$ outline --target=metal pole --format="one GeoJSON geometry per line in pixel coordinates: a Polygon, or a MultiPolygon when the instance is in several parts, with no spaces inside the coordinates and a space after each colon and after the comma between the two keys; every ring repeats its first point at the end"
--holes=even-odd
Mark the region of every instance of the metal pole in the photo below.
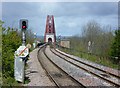
{"type": "Polygon", "coordinates": [[[25,31],[22,30],[22,46],[25,46],[26,42],[26,38],[25,31]]]}

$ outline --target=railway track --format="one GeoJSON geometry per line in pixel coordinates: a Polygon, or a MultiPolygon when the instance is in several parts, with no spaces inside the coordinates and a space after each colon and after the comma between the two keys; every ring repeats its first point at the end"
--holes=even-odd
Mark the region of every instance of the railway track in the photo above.
{"type": "Polygon", "coordinates": [[[84,86],[88,86],[86,87],[91,86],[110,86],[108,87],[112,86],[113,88],[113,85],[109,83],[107,83],[107,82],[102,80],[98,78],[93,75],[92,75],[88,72],[87,72],[82,69],[80,69],[73,64],[70,63],[66,61],[60,57],[59,57],[51,52],[49,46],[46,48],[46,53],[49,58],[57,65],[62,69],[68,74],[73,77],[73,78],[79,82],[84,86]]]}
{"type": "Polygon", "coordinates": [[[81,83],[76,80],[62,69],[51,60],[47,55],[45,51],[46,46],[45,46],[41,48],[40,48],[38,52],[38,59],[43,68],[43,70],[44,68],[46,72],[50,79],[51,80],[53,81],[51,82],[55,82],[53,83],[57,86],[55,87],[61,88],[63,86],[74,86],[76,88],[80,87],[81,88],[81,87],[84,88],[85,88],[85,86],[81,84],[81,83]]]}
{"type": "Polygon", "coordinates": [[[98,77],[103,80],[104,80],[109,83],[110,83],[114,86],[116,87],[120,87],[120,82],[119,84],[120,80],[119,76],[118,76],[114,74],[112,74],[101,69],[93,66],[89,64],[87,64],[83,62],[71,57],[64,54],[54,49],[50,49],[52,53],[63,59],[68,62],[76,66],[76,67],[80,67],[79,68],[84,70],[85,71],[94,75],[97,77],[98,77]]]}
{"type": "Polygon", "coordinates": [[[106,68],[103,67],[103,68],[101,68],[102,66],[97,64],[97,66],[94,64],[90,62],[90,63],[83,60],[82,60],[78,58],[77,60],[76,57],[71,57],[70,55],[68,55],[63,52],[62,52],[56,49],[54,49],[57,52],[67,57],[69,57],[69,58],[73,59],[88,66],[95,68],[106,73],[110,74],[110,75],[114,76],[120,79],[120,74],[119,75],[120,71],[117,71],[115,70],[113,71],[112,69],[106,68]],[[103,69],[104,68],[104,69],[103,69]]]}

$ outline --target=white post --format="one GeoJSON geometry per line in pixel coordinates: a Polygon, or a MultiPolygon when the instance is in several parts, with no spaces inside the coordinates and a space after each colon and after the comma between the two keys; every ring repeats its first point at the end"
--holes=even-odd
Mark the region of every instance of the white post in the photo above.
{"type": "Polygon", "coordinates": [[[26,42],[26,36],[25,31],[22,30],[22,45],[25,46],[26,42]]]}
{"type": "Polygon", "coordinates": [[[89,41],[88,44],[88,53],[91,53],[91,41],[89,41]]]}

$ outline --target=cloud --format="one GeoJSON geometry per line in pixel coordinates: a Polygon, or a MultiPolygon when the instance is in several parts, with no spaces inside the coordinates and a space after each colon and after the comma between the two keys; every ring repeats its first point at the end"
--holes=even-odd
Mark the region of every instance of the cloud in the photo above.
{"type": "Polygon", "coordinates": [[[73,2],[75,3],[68,2],[70,3],[61,3],[59,4],[60,8],[55,11],[57,12],[56,15],[61,16],[59,15],[64,16],[90,16],[88,15],[93,16],[98,15],[99,16],[103,16],[108,15],[117,14],[118,9],[117,11],[118,6],[117,8],[117,3],[103,2],[99,3],[101,2],[83,2],[79,3],[73,2]],[[61,7],[64,6],[64,8],[61,7]]]}
{"type": "Polygon", "coordinates": [[[44,3],[40,4],[40,13],[44,15],[51,14],[55,14],[57,9],[58,9],[58,6],[56,2],[52,2],[54,3],[44,3]]]}
{"type": "Polygon", "coordinates": [[[49,2],[51,3],[45,2],[47,3],[43,2],[39,3],[40,2],[3,2],[2,7],[2,20],[5,21],[5,25],[7,26],[19,28],[19,20],[23,18],[25,18],[29,20],[29,28],[30,28],[39,35],[44,35],[45,25],[46,20],[46,16],[50,14],[54,15],[55,19],[56,32],[57,34],[68,35],[73,35],[81,32],[81,27],[85,24],[90,20],[95,20],[104,25],[110,24],[111,26],[115,27],[117,26],[118,6],[116,2],[49,2]]]}
{"type": "Polygon", "coordinates": [[[16,0],[18,1],[14,0],[2,0],[2,2],[119,2],[119,0],[73,0],[75,1],[71,0],[25,0],[27,1],[23,0],[16,0]]]}
{"type": "Polygon", "coordinates": [[[29,16],[33,17],[31,16],[41,15],[43,16],[47,14],[53,14],[57,17],[62,16],[83,16],[96,15],[101,16],[99,15],[103,16],[108,15],[117,14],[118,10],[118,6],[117,3],[113,2],[112,3],[110,2],[80,2],[82,3],[72,2],[74,3],[70,2],[58,3],[59,2],[46,3],[28,2],[23,2],[25,3],[21,2],[22,3],[14,2],[9,2],[7,3],[3,3],[3,15],[8,16],[6,17],[13,16],[18,17],[20,15],[25,16],[29,16]]]}
{"type": "Polygon", "coordinates": [[[6,3],[1,4],[3,5],[2,9],[3,13],[2,12],[4,18],[5,17],[30,17],[35,16],[37,12],[35,11],[38,11],[34,9],[38,7],[35,5],[33,5],[30,3],[23,2],[25,3],[21,2],[17,3],[19,2],[8,2],[6,3]]]}
{"type": "MultiPolygon", "coordinates": [[[[2,13],[2,3],[0,3],[0,13],[2,13]]],[[[0,14],[0,21],[2,18],[2,14],[0,14]]]]}

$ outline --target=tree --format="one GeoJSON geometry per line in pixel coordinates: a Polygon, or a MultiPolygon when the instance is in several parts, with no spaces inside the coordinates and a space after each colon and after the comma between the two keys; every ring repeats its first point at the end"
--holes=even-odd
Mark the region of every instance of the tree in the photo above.
{"type": "Polygon", "coordinates": [[[111,26],[107,26],[109,25],[103,27],[98,23],[94,20],[89,21],[85,26],[84,24],[82,34],[83,36],[82,37],[84,44],[86,48],[86,52],[87,51],[88,43],[88,41],[91,41],[91,49],[92,53],[97,54],[103,56],[107,56],[109,52],[112,39],[113,39],[113,34],[111,30],[111,26]]]}
{"type": "MultiPolygon", "coordinates": [[[[2,67],[2,25],[3,23],[0,19],[0,67],[2,67]]],[[[2,71],[0,69],[0,85],[2,85],[2,71]]]]}
{"type": "MultiPolygon", "coordinates": [[[[28,44],[28,43],[32,45],[34,41],[35,37],[34,39],[34,34],[32,30],[33,29],[27,29],[25,33],[26,35],[26,44],[28,44]]],[[[18,31],[18,34],[21,38],[22,40],[22,32],[20,31],[18,31]]]]}
{"type": "Polygon", "coordinates": [[[35,36],[34,38],[34,32],[33,34],[32,29],[28,29],[26,32],[26,43],[28,43],[32,45],[34,41],[35,36]]]}
{"type": "Polygon", "coordinates": [[[115,31],[115,36],[114,41],[111,48],[111,56],[116,57],[117,57],[117,60],[114,59],[117,63],[120,59],[120,29],[115,31]]]}

